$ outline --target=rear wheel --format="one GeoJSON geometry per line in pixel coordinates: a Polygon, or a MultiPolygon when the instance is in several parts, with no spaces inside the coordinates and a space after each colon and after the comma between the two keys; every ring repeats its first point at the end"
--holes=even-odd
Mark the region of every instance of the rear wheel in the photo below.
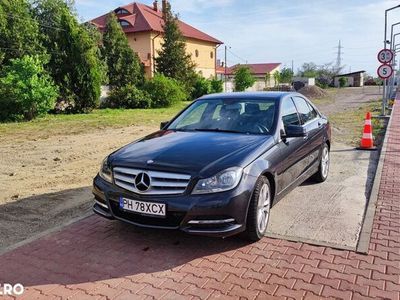
{"type": "Polygon", "coordinates": [[[270,182],[266,177],[262,176],[257,180],[256,184],[250,203],[247,219],[247,227],[246,234],[248,239],[252,241],[257,241],[261,239],[264,235],[266,231],[268,225],[272,195],[271,194],[270,182]]]}
{"type": "Polygon", "coordinates": [[[330,161],[330,154],[328,145],[325,143],[322,149],[322,150],[319,167],[318,172],[312,177],[315,181],[320,183],[324,182],[327,178],[329,173],[330,161]]]}

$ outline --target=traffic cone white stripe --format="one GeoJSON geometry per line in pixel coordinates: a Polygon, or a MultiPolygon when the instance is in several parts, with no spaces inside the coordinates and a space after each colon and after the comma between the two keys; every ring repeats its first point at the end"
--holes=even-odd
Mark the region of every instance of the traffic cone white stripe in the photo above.
{"type": "Polygon", "coordinates": [[[372,124],[371,120],[365,120],[365,125],[372,125],[372,124]]]}
{"type": "Polygon", "coordinates": [[[365,139],[373,139],[373,137],[372,133],[363,133],[363,134],[362,138],[365,139]]]}

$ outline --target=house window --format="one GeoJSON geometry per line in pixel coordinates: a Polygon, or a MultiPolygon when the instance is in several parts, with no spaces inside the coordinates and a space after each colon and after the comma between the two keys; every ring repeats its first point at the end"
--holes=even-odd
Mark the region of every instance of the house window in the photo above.
{"type": "Polygon", "coordinates": [[[196,48],[195,53],[195,57],[199,57],[199,52],[196,48]]]}
{"type": "Polygon", "coordinates": [[[127,21],[123,20],[122,20],[120,21],[119,22],[122,27],[128,27],[132,25],[127,21]]]}
{"type": "Polygon", "coordinates": [[[210,52],[210,58],[213,59],[214,57],[214,52],[210,52]]]}
{"type": "Polygon", "coordinates": [[[121,9],[118,9],[114,12],[117,14],[130,14],[128,13],[130,12],[125,9],[119,8],[121,9]]]}

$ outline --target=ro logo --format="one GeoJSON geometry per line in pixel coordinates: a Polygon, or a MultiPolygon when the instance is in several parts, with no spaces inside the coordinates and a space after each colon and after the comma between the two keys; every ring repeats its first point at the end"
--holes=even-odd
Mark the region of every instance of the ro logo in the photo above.
{"type": "Polygon", "coordinates": [[[18,296],[23,294],[24,292],[24,287],[22,284],[18,283],[13,285],[8,283],[4,283],[2,286],[0,283],[0,296],[5,295],[10,295],[10,296],[14,295],[18,296]]]}

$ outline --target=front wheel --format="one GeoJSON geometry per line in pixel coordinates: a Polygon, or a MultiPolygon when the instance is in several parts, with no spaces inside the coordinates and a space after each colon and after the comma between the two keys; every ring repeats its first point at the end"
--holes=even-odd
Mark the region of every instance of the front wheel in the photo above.
{"type": "Polygon", "coordinates": [[[271,190],[269,180],[265,177],[261,176],[257,181],[250,203],[247,219],[247,227],[246,234],[249,240],[253,241],[257,241],[261,239],[264,235],[266,231],[269,219],[271,202],[271,190]]]}
{"type": "Polygon", "coordinates": [[[320,161],[319,168],[317,172],[313,177],[313,178],[316,182],[320,183],[324,182],[327,178],[329,173],[330,161],[330,154],[328,145],[325,143],[322,149],[322,151],[320,161]]]}

